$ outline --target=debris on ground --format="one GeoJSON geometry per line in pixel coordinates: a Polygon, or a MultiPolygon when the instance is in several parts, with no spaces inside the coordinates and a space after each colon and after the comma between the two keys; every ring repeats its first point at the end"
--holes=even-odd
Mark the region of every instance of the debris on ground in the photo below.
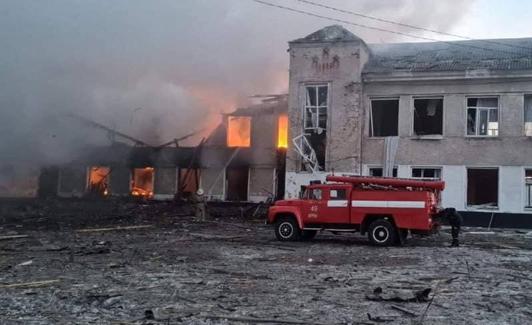
{"type": "Polygon", "coordinates": [[[11,324],[270,324],[412,324],[421,320],[426,324],[527,324],[532,316],[532,238],[525,232],[493,229],[494,235],[475,234],[481,229],[465,229],[460,248],[449,248],[450,235],[446,230],[435,236],[409,238],[404,247],[377,248],[369,245],[367,238],[354,234],[320,234],[311,242],[277,242],[272,227],[264,224],[264,219],[243,216],[239,206],[212,206],[207,222],[195,222],[192,207],[172,202],[138,202],[111,198],[107,200],[33,200],[0,202],[0,236],[25,236],[0,241],[0,324],[11,324]],[[114,229],[107,231],[78,232],[80,229],[114,229]]]}

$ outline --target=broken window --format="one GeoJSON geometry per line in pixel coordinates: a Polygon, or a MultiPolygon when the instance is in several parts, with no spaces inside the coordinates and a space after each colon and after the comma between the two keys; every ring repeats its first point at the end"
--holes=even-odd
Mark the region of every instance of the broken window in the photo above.
{"type": "Polygon", "coordinates": [[[285,114],[283,114],[278,117],[278,136],[277,147],[280,148],[287,148],[288,146],[288,116],[285,114]]]}
{"type": "Polygon", "coordinates": [[[154,168],[150,167],[143,168],[137,168],[133,169],[132,181],[131,194],[134,196],[145,197],[149,198],[153,196],[154,184],[154,168]]]}
{"type": "Polygon", "coordinates": [[[375,137],[398,136],[398,122],[399,100],[395,99],[380,99],[371,101],[370,122],[370,137],[375,137]]]}
{"type": "Polygon", "coordinates": [[[104,196],[108,195],[108,189],[110,169],[109,167],[94,166],[89,168],[88,182],[88,192],[92,194],[102,195],[104,196]]]}
{"type": "MultiPolygon", "coordinates": [[[[370,168],[369,169],[369,176],[376,177],[383,177],[384,172],[382,167],[372,167],[370,168]]],[[[397,177],[397,167],[395,167],[393,168],[392,177],[397,177]]]]}
{"type": "Polygon", "coordinates": [[[294,143],[299,154],[303,157],[301,167],[302,171],[310,171],[314,172],[320,170],[325,170],[326,145],[327,140],[326,136],[327,130],[328,90],[328,85],[311,85],[305,87],[306,99],[303,120],[304,126],[303,135],[294,138],[294,143]]]}
{"type": "Polygon", "coordinates": [[[304,129],[314,132],[318,132],[325,131],[327,127],[328,87],[327,85],[313,85],[311,86],[306,86],[306,98],[304,120],[304,129]]]}
{"type": "Polygon", "coordinates": [[[441,179],[441,168],[412,168],[412,178],[435,179],[441,179]]]}
{"type": "Polygon", "coordinates": [[[498,207],[498,168],[469,168],[467,171],[467,205],[470,207],[486,209],[498,207]]]}
{"type": "Polygon", "coordinates": [[[416,98],[414,101],[414,135],[443,135],[443,98],[430,98],[426,99],[420,98],[416,98]]]}
{"type": "Polygon", "coordinates": [[[525,95],[524,98],[524,117],[525,135],[528,136],[532,136],[532,95],[525,95]]]}
{"type": "Polygon", "coordinates": [[[498,136],[499,125],[498,120],[498,98],[492,97],[488,98],[467,98],[467,135],[476,136],[498,136]]]}
{"type": "Polygon", "coordinates": [[[227,139],[227,147],[250,147],[251,141],[251,117],[243,116],[228,116],[227,139]]]}
{"type": "Polygon", "coordinates": [[[532,169],[526,169],[525,172],[525,208],[532,208],[532,169]]]}

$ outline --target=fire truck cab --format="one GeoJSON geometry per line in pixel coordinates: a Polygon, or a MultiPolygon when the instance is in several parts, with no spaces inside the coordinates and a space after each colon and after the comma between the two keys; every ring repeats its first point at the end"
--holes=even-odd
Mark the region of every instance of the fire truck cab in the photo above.
{"type": "Polygon", "coordinates": [[[310,240],[320,231],[328,230],[334,232],[359,232],[363,235],[367,234],[371,243],[380,246],[385,246],[404,242],[409,232],[419,234],[430,234],[437,225],[433,217],[439,210],[440,194],[445,185],[443,181],[432,181],[376,177],[348,176],[327,176],[325,184],[314,183],[307,186],[300,199],[278,201],[269,208],[267,223],[275,225],[275,234],[278,240],[283,241],[310,240]]]}

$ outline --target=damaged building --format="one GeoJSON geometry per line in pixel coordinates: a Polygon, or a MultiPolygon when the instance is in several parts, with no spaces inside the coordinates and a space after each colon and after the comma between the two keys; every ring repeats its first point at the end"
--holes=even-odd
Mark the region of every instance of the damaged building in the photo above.
{"type": "Polygon", "coordinates": [[[185,197],[201,188],[209,200],[219,200],[249,202],[259,202],[284,196],[286,148],[288,141],[287,95],[282,95],[264,96],[261,103],[247,108],[241,108],[229,114],[224,114],[221,122],[210,135],[202,140],[199,145],[191,147],[179,146],[180,138],[158,146],[151,146],[141,141],[97,123],[83,119],[84,123],[112,134],[114,139],[121,139],[108,146],[88,148],[83,155],[64,165],[44,167],[39,178],[38,196],[85,197],[127,196],[158,199],[173,199],[177,197],[185,197]]]}
{"type": "Polygon", "coordinates": [[[486,225],[491,222],[499,226],[532,225],[532,89],[532,38],[441,42],[384,44],[368,44],[341,26],[329,26],[300,39],[289,42],[290,67],[289,86],[289,130],[290,148],[286,168],[286,197],[296,197],[302,185],[331,173],[431,179],[443,179],[446,183],[441,204],[463,211],[467,222],[486,225]]]}

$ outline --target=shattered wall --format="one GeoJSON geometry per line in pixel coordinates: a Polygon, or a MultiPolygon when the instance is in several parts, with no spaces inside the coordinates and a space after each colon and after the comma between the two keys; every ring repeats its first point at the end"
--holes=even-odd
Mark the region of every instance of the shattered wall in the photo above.
{"type": "MultiPolygon", "coordinates": [[[[319,178],[318,174],[333,171],[349,173],[360,173],[360,138],[362,123],[361,97],[362,89],[361,71],[368,58],[368,49],[361,39],[342,42],[290,42],[289,111],[289,146],[293,147],[292,139],[303,133],[303,110],[306,101],[305,86],[316,84],[328,84],[328,106],[325,166],[321,166],[320,171],[307,178],[319,178]]],[[[302,158],[293,150],[289,150],[287,156],[286,192],[288,197],[295,197],[300,188],[295,183],[296,174],[302,171],[301,164],[302,158]]]]}

